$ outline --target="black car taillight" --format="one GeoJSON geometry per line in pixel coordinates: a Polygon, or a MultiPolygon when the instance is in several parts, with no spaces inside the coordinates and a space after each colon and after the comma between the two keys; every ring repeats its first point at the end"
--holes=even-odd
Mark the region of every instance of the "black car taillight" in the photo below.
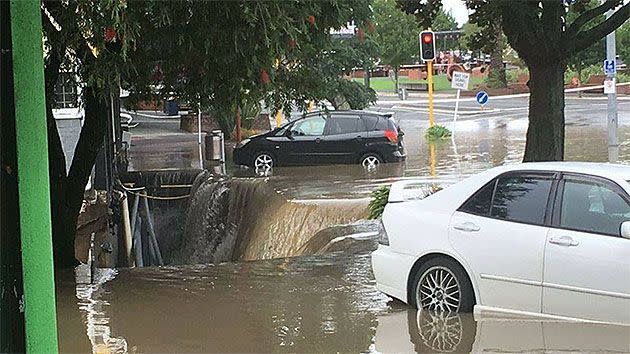
{"type": "Polygon", "coordinates": [[[389,130],[385,130],[384,133],[385,137],[392,143],[398,143],[398,134],[395,130],[387,129],[389,130]]]}

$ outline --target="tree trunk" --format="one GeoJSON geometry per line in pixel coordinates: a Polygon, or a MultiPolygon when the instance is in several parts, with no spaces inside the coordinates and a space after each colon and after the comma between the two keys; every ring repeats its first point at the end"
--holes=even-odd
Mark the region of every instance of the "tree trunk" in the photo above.
{"type": "Polygon", "coordinates": [[[58,254],[56,261],[57,266],[73,266],[76,262],[74,255],[74,238],[76,233],[77,221],[84,196],[84,192],[98,153],[102,146],[108,117],[107,104],[98,94],[94,88],[87,87],[84,94],[85,106],[85,120],[75,150],[70,170],[66,180],[64,193],[61,199],[63,204],[62,218],[54,221],[57,225],[56,229],[59,234],[56,235],[57,241],[55,247],[58,254]]]}
{"type": "Polygon", "coordinates": [[[367,64],[365,65],[364,66],[364,85],[365,87],[370,88],[371,82],[370,84],[371,75],[369,66],[367,64]]]}
{"type": "Polygon", "coordinates": [[[565,63],[546,62],[529,65],[530,79],[528,83],[530,92],[529,109],[529,123],[524,158],[524,162],[537,161],[560,161],[564,159],[564,141],[565,131],[564,102],[564,74],[566,67],[565,63]]]}
{"type": "Polygon", "coordinates": [[[395,92],[398,93],[399,89],[399,68],[397,65],[394,69],[395,85],[395,92]]]}

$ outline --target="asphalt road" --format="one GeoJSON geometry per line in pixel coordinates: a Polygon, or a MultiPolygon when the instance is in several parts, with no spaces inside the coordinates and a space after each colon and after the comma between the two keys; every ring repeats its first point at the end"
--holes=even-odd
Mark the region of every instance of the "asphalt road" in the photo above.
{"type": "MultiPolygon", "coordinates": [[[[473,98],[465,97],[460,100],[458,116],[458,121],[488,119],[496,118],[514,120],[527,119],[529,99],[520,95],[516,97],[491,97],[488,103],[482,108],[473,98]]],[[[587,96],[580,98],[575,95],[567,95],[565,102],[565,117],[567,125],[607,125],[607,98],[603,96],[587,96]]],[[[370,109],[382,111],[395,111],[397,119],[404,121],[423,121],[428,122],[428,100],[423,98],[414,98],[410,100],[402,101],[394,97],[379,97],[379,101],[370,109]]],[[[453,122],[456,99],[441,97],[434,100],[434,115],[437,122],[453,122]]],[[[618,107],[618,117],[620,125],[630,125],[630,97],[619,97],[617,101],[618,107]]]]}

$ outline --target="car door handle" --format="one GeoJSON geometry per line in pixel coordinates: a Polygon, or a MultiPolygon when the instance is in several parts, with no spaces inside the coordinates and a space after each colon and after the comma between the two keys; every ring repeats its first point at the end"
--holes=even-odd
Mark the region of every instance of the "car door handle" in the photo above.
{"type": "Polygon", "coordinates": [[[471,222],[462,222],[464,223],[455,224],[453,227],[454,229],[465,232],[476,232],[480,230],[479,226],[471,222]]]}
{"type": "Polygon", "coordinates": [[[573,239],[569,236],[561,236],[559,237],[553,237],[549,239],[549,243],[550,243],[562,246],[568,246],[566,247],[573,246],[578,246],[579,242],[573,239]]]}

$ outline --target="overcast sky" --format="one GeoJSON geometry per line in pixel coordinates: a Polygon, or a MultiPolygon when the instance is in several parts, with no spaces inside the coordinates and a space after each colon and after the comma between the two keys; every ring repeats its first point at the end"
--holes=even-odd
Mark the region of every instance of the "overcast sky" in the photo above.
{"type": "Polygon", "coordinates": [[[462,25],[468,21],[468,11],[463,1],[461,0],[442,0],[443,7],[446,12],[452,11],[452,13],[460,27],[462,25]]]}

